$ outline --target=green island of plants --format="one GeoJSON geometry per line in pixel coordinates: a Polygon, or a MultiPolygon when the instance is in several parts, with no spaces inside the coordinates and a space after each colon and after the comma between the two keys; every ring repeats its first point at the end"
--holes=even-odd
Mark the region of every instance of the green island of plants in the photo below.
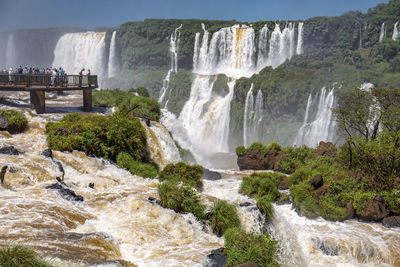
{"type": "Polygon", "coordinates": [[[5,110],[1,112],[0,113],[0,117],[2,117],[8,120],[8,124],[7,127],[3,130],[7,130],[10,134],[15,134],[24,132],[27,128],[28,126],[28,122],[25,116],[25,115],[18,111],[14,110],[5,110]]]}
{"type": "Polygon", "coordinates": [[[28,247],[19,245],[13,246],[7,246],[0,248],[0,266],[5,267],[51,267],[54,266],[46,261],[41,257],[32,249],[28,247]]]}

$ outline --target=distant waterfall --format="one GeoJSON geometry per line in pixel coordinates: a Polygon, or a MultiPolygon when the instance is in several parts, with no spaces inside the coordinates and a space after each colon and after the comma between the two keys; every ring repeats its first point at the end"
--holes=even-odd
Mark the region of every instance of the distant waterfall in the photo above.
{"type": "Polygon", "coordinates": [[[116,44],[116,31],[114,31],[112,35],[110,46],[109,54],[108,67],[108,77],[113,77],[117,76],[118,72],[119,72],[118,59],[116,44]]]}
{"type": "Polygon", "coordinates": [[[398,22],[396,22],[394,26],[393,35],[392,34],[392,39],[395,40],[400,37],[399,36],[398,22]]]}
{"type": "Polygon", "coordinates": [[[257,94],[255,103],[254,104],[253,89],[253,84],[252,84],[247,94],[246,98],[244,116],[243,140],[244,146],[248,147],[250,145],[255,142],[260,141],[261,137],[260,133],[262,124],[263,114],[263,95],[260,89],[257,94]]]}
{"type": "Polygon", "coordinates": [[[305,118],[303,124],[299,130],[296,137],[295,141],[295,145],[300,146],[305,145],[311,147],[317,146],[320,141],[333,141],[335,134],[335,123],[333,120],[332,107],[333,109],[335,101],[334,92],[333,88],[326,96],[326,89],[324,86],[321,90],[319,99],[318,108],[316,116],[314,120],[310,122],[308,122],[310,114],[310,110],[312,103],[312,99],[311,95],[309,96],[306,111],[305,118]]]}
{"type": "Polygon", "coordinates": [[[304,23],[300,22],[298,25],[298,36],[296,52],[298,55],[303,54],[303,27],[304,23]]]}
{"type": "MultiPolygon", "coordinates": [[[[183,148],[191,150],[199,163],[213,167],[207,159],[219,152],[229,152],[228,142],[229,138],[230,112],[231,101],[233,97],[233,91],[236,79],[243,77],[249,77],[266,66],[276,67],[296,54],[302,53],[302,24],[298,27],[299,32],[298,36],[301,40],[296,41],[295,24],[288,22],[282,32],[277,24],[270,38],[267,24],[262,28],[257,39],[255,31],[251,26],[239,25],[223,28],[211,34],[202,23],[203,34],[197,33],[194,38],[193,65],[193,80],[189,99],[185,104],[177,120],[172,123],[170,115],[163,122],[170,126],[169,130],[173,132],[175,138],[179,141],[183,148]],[[213,92],[214,85],[217,79],[221,78],[220,74],[226,75],[227,83],[224,93],[218,92],[213,92]]],[[[262,92],[258,91],[255,103],[253,97],[251,106],[248,102],[248,112],[252,114],[246,125],[246,130],[244,136],[248,137],[247,142],[259,140],[260,127],[262,123],[263,97],[262,92]]]]}
{"type": "Polygon", "coordinates": [[[385,30],[385,23],[382,23],[381,28],[379,39],[379,42],[382,42],[385,38],[386,33],[385,30]]]}
{"type": "Polygon", "coordinates": [[[363,46],[362,39],[363,38],[362,35],[362,27],[360,24],[359,31],[359,48],[360,50],[363,46]]]}
{"type": "Polygon", "coordinates": [[[182,26],[182,23],[179,27],[174,30],[170,37],[169,51],[170,55],[170,68],[168,72],[163,81],[163,85],[160,91],[160,96],[158,102],[163,103],[165,96],[169,86],[170,78],[172,73],[177,73],[178,69],[178,53],[180,38],[180,30],[182,26]]]}
{"type": "Polygon", "coordinates": [[[55,57],[52,66],[56,68],[63,67],[67,74],[78,74],[83,67],[86,70],[90,69],[92,75],[99,75],[99,80],[106,74],[104,69],[105,61],[105,32],[87,32],[85,33],[72,33],[64,34],[57,42],[54,52],[55,57]]]}
{"type": "Polygon", "coordinates": [[[18,63],[16,62],[16,58],[17,54],[16,51],[14,38],[13,34],[10,34],[8,37],[7,45],[6,50],[6,67],[8,68],[13,67],[11,68],[16,68],[18,63]]]}

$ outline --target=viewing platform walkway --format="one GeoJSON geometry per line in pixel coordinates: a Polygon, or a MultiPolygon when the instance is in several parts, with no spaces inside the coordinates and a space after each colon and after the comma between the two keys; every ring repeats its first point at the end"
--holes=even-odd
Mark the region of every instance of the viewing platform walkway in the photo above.
{"type": "Polygon", "coordinates": [[[83,111],[92,111],[92,90],[98,88],[97,77],[96,75],[90,76],[82,75],[84,76],[76,75],[66,75],[58,77],[55,82],[52,82],[52,76],[49,74],[9,74],[0,74],[0,91],[26,91],[30,93],[30,102],[31,108],[34,108],[38,114],[45,113],[45,92],[55,91],[59,92],[68,91],[76,91],[81,90],[83,93],[83,111]]]}

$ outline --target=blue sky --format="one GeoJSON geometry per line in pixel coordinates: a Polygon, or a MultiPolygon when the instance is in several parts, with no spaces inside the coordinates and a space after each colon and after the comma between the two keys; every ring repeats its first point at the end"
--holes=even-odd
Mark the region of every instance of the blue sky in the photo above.
{"type": "Polygon", "coordinates": [[[148,18],[188,18],[213,19],[246,21],[251,22],[262,20],[272,20],[305,19],[316,16],[335,16],[351,10],[360,10],[364,12],[379,3],[387,3],[389,0],[195,0],[75,0],[0,0],[0,31],[24,28],[38,28],[58,26],[73,26],[91,29],[102,26],[111,27],[129,21],[138,21],[148,18]]]}

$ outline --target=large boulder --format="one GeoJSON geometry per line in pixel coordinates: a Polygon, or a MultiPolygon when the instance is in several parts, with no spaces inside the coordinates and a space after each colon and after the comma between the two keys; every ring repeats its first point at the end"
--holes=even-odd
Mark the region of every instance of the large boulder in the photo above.
{"type": "Polygon", "coordinates": [[[72,190],[68,188],[65,184],[65,183],[59,181],[59,182],[53,184],[46,187],[46,189],[51,189],[56,190],[65,198],[69,200],[76,201],[83,201],[84,199],[82,196],[78,195],[72,190]]]}
{"type": "Polygon", "coordinates": [[[238,156],[237,163],[239,167],[240,170],[266,170],[267,168],[266,163],[264,159],[265,155],[261,151],[257,150],[248,150],[245,155],[241,156],[238,156]]]}
{"type": "Polygon", "coordinates": [[[202,179],[208,180],[212,180],[212,181],[221,179],[222,178],[220,173],[206,169],[207,168],[203,168],[203,175],[202,179]]]}
{"type": "Polygon", "coordinates": [[[346,205],[346,217],[347,219],[351,219],[354,218],[355,213],[354,204],[353,206],[353,201],[349,201],[346,205]]]}
{"type": "Polygon", "coordinates": [[[382,224],[386,227],[390,228],[395,227],[400,227],[400,216],[388,216],[390,217],[386,217],[382,220],[382,224]]]}
{"type": "Polygon", "coordinates": [[[383,221],[381,220],[389,215],[389,211],[386,209],[385,204],[384,197],[382,196],[377,196],[372,199],[368,200],[362,200],[360,204],[361,204],[365,207],[363,211],[357,211],[357,216],[361,219],[367,221],[383,221]]]}
{"type": "Polygon", "coordinates": [[[334,157],[336,156],[337,150],[335,146],[332,142],[327,142],[321,141],[319,144],[315,153],[315,157],[323,156],[334,157]]]}
{"type": "Polygon", "coordinates": [[[266,159],[265,159],[267,167],[267,170],[281,171],[281,167],[278,162],[284,159],[284,153],[280,152],[272,151],[266,155],[266,159]]]}
{"type": "Polygon", "coordinates": [[[13,147],[15,146],[5,146],[1,148],[0,149],[0,154],[15,155],[17,155],[22,154],[22,153],[18,151],[18,150],[13,147]]]}
{"type": "Polygon", "coordinates": [[[207,264],[207,267],[226,267],[227,257],[224,251],[224,248],[220,248],[215,250],[214,250],[207,256],[209,259],[209,264],[207,264]]]}

